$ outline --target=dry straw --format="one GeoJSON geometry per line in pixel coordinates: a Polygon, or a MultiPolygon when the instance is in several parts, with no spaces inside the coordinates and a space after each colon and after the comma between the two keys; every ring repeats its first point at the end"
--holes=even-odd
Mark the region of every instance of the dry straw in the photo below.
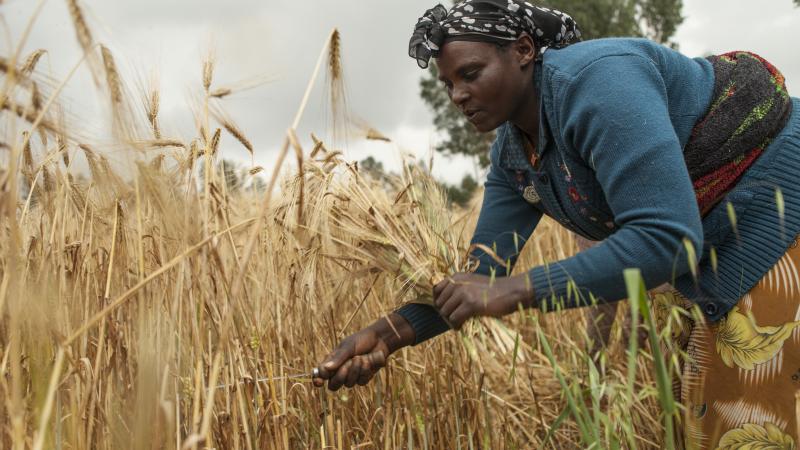
{"type": "MultiPolygon", "coordinates": [[[[448,207],[441,187],[415,163],[379,182],[366,176],[318,139],[306,150],[295,133],[321,66],[341,75],[330,62],[342,58],[337,33],[331,33],[263,190],[227,186],[219,146],[221,128],[212,128],[208,110],[186,111],[198,120],[197,135],[178,140],[158,137],[158,102],[150,94],[148,114],[119,116],[127,130],[147,130],[146,137],[115,134],[104,140],[75,138],[90,134],[67,117],[55,128],[43,119],[56,98],[48,95],[35,113],[12,102],[22,81],[6,74],[2,118],[0,141],[8,143],[9,165],[0,172],[0,314],[0,409],[0,448],[126,448],[134,446],[174,449],[209,448],[453,448],[504,448],[659,447],[663,436],[649,354],[629,353],[618,343],[601,356],[601,367],[588,357],[581,313],[544,316],[530,311],[445,336],[414,351],[398,352],[370,385],[333,394],[313,388],[303,376],[343,337],[408,301],[430,302],[431,285],[452,272],[472,269],[466,256],[477,208],[459,212],[448,207]],[[138,160],[120,172],[108,161],[122,149],[138,160]],[[280,171],[291,146],[298,164],[289,174],[280,171]],[[22,178],[32,177],[29,191],[21,193],[22,178]],[[599,435],[599,442],[587,443],[583,435],[599,435]],[[273,196],[273,188],[280,183],[280,196],[273,196]]],[[[545,219],[522,255],[519,270],[573,253],[570,235],[545,219]]],[[[80,41],[88,53],[94,44],[76,0],[67,0],[80,41]]],[[[118,82],[118,97],[125,103],[126,84],[115,67],[106,64],[109,86],[118,82]]],[[[212,98],[213,63],[206,61],[200,98],[212,98]]],[[[261,167],[252,168],[248,178],[260,178],[261,167]]],[[[14,54],[2,61],[19,61],[14,54]]]]}

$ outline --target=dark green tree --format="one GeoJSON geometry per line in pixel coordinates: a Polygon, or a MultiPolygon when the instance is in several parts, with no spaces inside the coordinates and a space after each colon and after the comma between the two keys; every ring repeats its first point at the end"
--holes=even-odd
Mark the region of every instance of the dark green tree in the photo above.
{"type": "Polygon", "coordinates": [[[470,175],[466,175],[458,186],[443,184],[446,190],[447,196],[449,201],[462,207],[466,207],[471,199],[478,186],[478,182],[470,175]]]}
{"type": "Polygon", "coordinates": [[[252,189],[259,193],[264,193],[266,190],[266,183],[262,177],[258,175],[255,175],[251,183],[251,189],[252,189]]]}
{"type": "MultiPolygon", "coordinates": [[[[451,185],[444,182],[436,182],[445,192],[449,203],[463,207],[467,206],[478,186],[477,182],[472,176],[466,175],[458,185],[451,185]]],[[[371,156],[368,157],[359,161],[358,165],[360,172],[383,184],[388,189],[392,187],[391,177],[398,174],[386,171],[382,163],[371,156]]],[[[423,163],[417,162],[418,166],[409,168],[415,168],[429,173],[429,169],[423,163]]]]}
{"type": "MultiPolygon", "coordinates": [[[[684,20],[681,14],[682,0],[555,0],[536,3],[568,12],[576,20],[582,31],[583,39],[618,36],[629,36],[646,37],[661,43],[674,46],[670,40],[679,24],[684,20]]],[[[421,97],[434,112],[434,126],[445,134],[445,139],[436,146],[436,150],[446,155],[462,155],[471,158],[481,167],[489,166],[488,150],[495,133],[479,133],[451,103],[445,90],[437,79],[438,75],[435,64],[431,64],[428,71],[421,80],[421,97]]]]}
{"type": "Polygon", "coordinates": [[[222,166],[224,178],[227,190],[230,192],[238,191],[242,187],[243,183],[242,177],[238,174],[241,172],[240,166],[237,162],[230,160],[224,159],[219,163],[222,166]]]}
{"type": "Polygon", "coordinates": [[[385,171],[383,164],[372,156],[367,157],[359,162],[359,167],[361,171],[376,180],[385,184],[387,183],[388,179],[387,173],[385,171]]]}

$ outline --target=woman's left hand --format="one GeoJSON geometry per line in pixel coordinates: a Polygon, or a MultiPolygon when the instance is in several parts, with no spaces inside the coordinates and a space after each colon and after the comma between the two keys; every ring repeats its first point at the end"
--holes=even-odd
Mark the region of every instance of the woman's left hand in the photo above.
{"type": "Polygon", "coordinates": [[[532,303],[533,293],[525,278],[528,274],[492,279],[487,276],[470,273],[457,273],[434,286],[433,292],[434,302],[440,314],[454,329],[459,329],[469,318],[483,316],[500,317],[516,311],[520,305],[527,308],[532,303]]]}

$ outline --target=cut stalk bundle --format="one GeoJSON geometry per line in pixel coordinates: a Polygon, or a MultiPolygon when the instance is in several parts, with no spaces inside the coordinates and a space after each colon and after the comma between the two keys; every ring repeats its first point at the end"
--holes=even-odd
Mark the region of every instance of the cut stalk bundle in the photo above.
{"type": "Polygon", "coordinates": [[[444,191],[428,172],[418,165],[407,165],[401,175],[389,176],[385,185],[360,172],[356,165],[346,163],[336,156],[325,152],[320,159],[310,164],[306,171],[283,188],[289,198],[300,192],[300,182],[305,181],[306,209],[314,211],[325,208],[331,225],[330,229],[345,255],[359,262],[359,273],[386,273],[400,284],[397,299],[403,302],[432,304],[432,286],[455,272],[473,270],[475,265],[467,257],[467,247],[464,234],[459,231],[452,211],[448,206],[444,191]],[[336,201],[319,205],[311,204],[312,199],[322,199],[329,195],[335,197],[336,201]]]}

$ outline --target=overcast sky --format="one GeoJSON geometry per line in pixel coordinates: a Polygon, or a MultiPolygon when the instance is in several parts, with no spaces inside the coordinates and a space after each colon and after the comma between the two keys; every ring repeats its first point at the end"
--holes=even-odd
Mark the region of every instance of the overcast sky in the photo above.
{"type": "MultiPolygon", "coordinates": [[[[426,155],[435,139],[430,113],[419,97],[418,81],[423,73],[407,55],[407,40],[418,17],[434,3],[430,0],[321,0],[309,1],[279,0],[86,0],[80,1],[96,39],[111,48],[128,80],[147,80],[157,75],[162,95],[161,122],[169,134],[193,137],[188,95],[200,89],[201,61],[210,48],[217,57],[217,69],[214,82],[217,86],[263,77],[272,80],[258,88],[236,94],[224,102],[227,109],[256,147],[256,163],[269,169],[286,130],[294,116],[324,40],[334,26],[341,30],[343,62],[349,110],[394,140],[393,145],[353,138],[346,145],[347,156],[356,160],[371,154],[391,167],[397,167],[398,147],[418,155],[426,155]]],[[[684,0],[684,22],[674,37],[682,52],[692,57],[735,50],[752,50],[772,62],[785,74],[790,94],[800,95],[800,61],[796,43],[800,41],[800,8],[794,8],[792,0],[768,0],[755,9],[751,0],[684,0]]],[[[60,80],[79,59],[81,54],[64,0],[48,0],[35,24],[23,55],[41,47],[50,50],[49,57],[40,67],[60,80]]],[[[63,94],[73,113],[86,119],[89,127],[98,119],[91,109],[100,101],[93,91],[88,71],[79,71],[63,94]]],[[[324,77],[318,81],[298,133],[307,143],[311,130],[323,136],[327,121],[324,77]]],[[[39,0],[6,0],[0,7],[15,44],[39,0]]],[[[469,163],[437,156],[433,171],[440,177],[455,182],[472,167],[469,163]]],[[[249,162],[249,155],[229,138],[222,149],[226,157],[249,162]]],[[[4,53],[10,44],[0,32],[4,53]]]]}

